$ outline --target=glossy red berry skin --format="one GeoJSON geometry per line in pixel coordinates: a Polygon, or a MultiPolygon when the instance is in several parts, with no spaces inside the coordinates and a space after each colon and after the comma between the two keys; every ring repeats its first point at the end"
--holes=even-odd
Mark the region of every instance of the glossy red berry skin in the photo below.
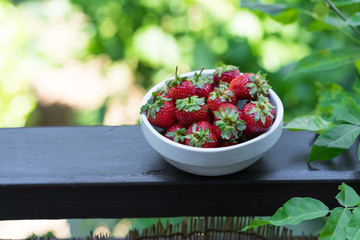
{"type": "Polygon", "coordinates": [[[220,82],[226,82],[230,84],[231,80],[237,77],[241,74],[239,69],[237,67],[229,65],[225,65],[225,67],[218,67],[214,73],[213,77],[215,85],[219,85],[220,82]]]}
{"type": "MultiPolygon", "coordinates": [[[[244,133],[249,139],[254,138],[264,133],[269,130],[274,121],[274,118],[273,118],[269,115],[266,116],[265,124],[260,120],[259,120],[255,122],[255,113],[248,114],[248,112],[252,110],[255,106],[255,104],[251,102],[249,102],[243,107],[242,112],[242,119],[245,121],[246,125],[246,130],[245,128],[244,133]]],[[[273,108],[270,113],[274,116],[275,116],[275,112],[273,108]]]]}
{"type": "Polygon", "coordinates": [[[193,111],[187,112],[183,110],[178,110],[180,109],[175,108],[175,118],[176,118],[178,123],[185,127],[189,127],[192,123],[200,121],[207,121],[209,118],[210,113],[208,112],[206,104],[205,104],[201,106],[200,110],[193,111]]]}
{"type": "Polygon", "coordinates": [[[163,135],[167,138],[173,141],[178,143],[183,144],[185,143],[185,137],[187,129],[182,126],[183,125],[177,124],[172,126],[166,131],[167,132],[163,135]]]}
{"type": "MultiPolygon", "coordinates": [[[[175,114],[175,105],[173,101],[168,101],[162,100],[162,102],[164,106],[160,108],[161,109],[157,112],[155,117],[153,117],[150,113],[148,116],[148,121],[152,124],[156,126],[164,129],[168,129],[169,128],[176,123],[175,114]]],[[[146,113],[147,115],[149,110],[147,110],[146,113]]]]}
{"type": "Polygon", "coordinates": [[[222,104],[226,103],[230,103],[236,105],[237,103],[237,99],[235,95],[232,91],[228,89],[226,92],[227,93],[218,93],[216,92],[217,90],[212,91],[209,95],[208,99],[207,100],[207,104],[209,112],[212,113],[218,109],[222,104]]]}
{"type": "Polygon", "coordinates": [[[238,100],[240,100],[247,99],[252,100],[256,99],[256,97],[252,97],[249,92],[250,88],[246,87],[247,84],[251,82],[249,78],[249,75],[253,75],[255,77],[256,75],[252,73],[244,73],[244,74],[233,79],[230,83],[229,89],[234,92],[234,93],[238,100]]]}
{"type": "Polygon", "coordinates": [[[211,91],[212,92],[214,88],[214,85],[209,83],[205,83],[203,87],[201,88],[195,86],[195,95],[196,95],[200,97],[205,97],[203,98],[207,99],[211,91]]]}
{"type": "Polygon", "coordinates": [[[177,99],[181,99],[186,98],[186,97],[195,95],[195,89],[193,85],[190,81],[186,80],[185,79],[182,83],[177,85],[173,87],[169,87],[168,89],[168,93],[175,102],[177,99]]]}

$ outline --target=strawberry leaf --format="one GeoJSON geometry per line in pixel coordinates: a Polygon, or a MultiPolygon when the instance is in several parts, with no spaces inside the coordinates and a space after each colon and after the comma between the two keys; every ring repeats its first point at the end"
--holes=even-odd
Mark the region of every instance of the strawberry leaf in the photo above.
{"type": "Polygon", "coordinates": [[[261,116],[261,115],[260,111],[256,111],[254,118],[255,123],[256,122],[260,120],[261,116]]]}
{"type": "Polygon", "coordinates": [[[231,138],[232,133],[231,128],[230,130],[228,126],[227,125],[223,131],[222,131],[221,135],[223,139],[227,139],[227,140],[231,138]]]}
{"type": "Polygon", "coordinates": [[[182,110],[186,112],[191,112],[200,110],[201,108],[205,103],[205,98],[200,98],[197,96],[190,96],[187,98],[181,99],[177,99],[176,102],[176,107],[178,110],[182,110]]]}
{"type": "Polygon", "coordinates": [[[168,137],[175,137],[176,133],[172,131],[171,132],[167,132],[165,135],[168,137]]]}
{"type": "Polygon", "coordinates": [[[245,121],[241,120],[239,120],[236,125],[236,127],[239,131],[243,132],[242,131],[246,129],[246,125],[245,121]]]}
{"type": "Polygon", "coordinates": [[[221,114],[217,111],[215,111],[213,112],[216,118],[221,119],[222,118],[221,114]]]}

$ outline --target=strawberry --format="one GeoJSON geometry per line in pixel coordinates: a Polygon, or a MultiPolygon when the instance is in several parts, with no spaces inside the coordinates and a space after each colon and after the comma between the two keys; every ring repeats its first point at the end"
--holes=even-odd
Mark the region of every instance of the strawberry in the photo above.
{"type": "Polygon", "coordinates": [[[224,147],[231,146],[241,143],[239,140],[240,139],[237,139],[233,138],[228,140],[220,139],[218,141],[218,147],[224,147]]]}
{"type": "Polygon", "coordinates": [[[240,75],[240,71],[238,67],[231,65],[225,65],[225,64],[221,62],[221,66],[217,68],[216,69],[213,75],[215,85],[219,85],[220,82],[226,82],[230,84],[231,80],[236,77],[239,77],[240,75]]]}
{"type": "Polygon", "coordinates": [[[214,148],[218,145],[218,140],[212,129],[212,128],[211,124],[206,121],[199,121],[201,122],[194,123],[189,127],[186,133],[185,141],[185,145],[196,147],[207,148],[214,148]]]}
{"type": "Polygon", "coordinates": [[[178,99],[188,98],[186,97],[190,96],[195,95],[195,89],[193,85],[188,79],[187,77],[179,77],[177,74],[177,70],[178,68],[176,66],[175,77],[176,78],[167,81],[166,84],[168,88],[168,93],[175,102],[178,99]]]}
{"type": "Polygon", "coordinates": [[[175,117],[177,119],[178,123],[185,127],[189,127],[192,123],[200,121],[209,121],[210,119],[210,114],[205,103],[205,99],[203,98],[199,98],[199,97],[195,95],[196,96],[189,96],[188,98],[180,99],[176,100],[175,117]]]}
{"type": "Polygon", "coordinates": [[[206,100],[208,97],[210,92],[213,91],[214,87],[213,75],[201,75],[203,70],[203,67],[198,75],[196,72],[195,74],[192,78],[188,79],[191,81],[195,88],[195,95],[199,96],[200,97],[204,97],[206,100]]]}
{"type": "Polygon", "coordinates": [[[242,115],[241,111],[236,107],[238,106],[228,103],[223,103],[214,113],[214,117],[213,130],[217,137],[223,139],[228,140],[234,138],[239,138],[242,134],[243,130],[246,128],[245,123],[242,119],[242,115]]]}
{"type": "Polygon", "coordinates": [[[172,99],[168,91],[168,87],[165,85],[161,87],[157,90],[158,95],[163,96],[166,98],[168,98],[172,99]]]}
{"type": "Polygon", "coordinates": [[[258,96],[261,95],[267,96],[270,88],[271,88],[266,79],[266,74],[261,74],[260,70],[256,75],[252,73],[245,73],[242,75],[233,79],[230,84],[229,89],[233,91],[238,99],[249,99],[253,100],[257,99],[258,96]]]}
{"type": "Polygon", "coordinates": [[[207,104],[209,112],[212,113],[218,109],[222,103],[231,103],[235,105],[237,104],[237,99],[234,93],[228,88],[229,84],[227,83],[221,83],[218,87],[214,88],[214,90],[210,93],[208,98],[207,100],[207,104]]]}
{"type": "Polygon", "coordinates": [[[182,127],[180,124],[176,124],[169,128],[165,134],[163,135],[167,138],[175,142],[183,144],[185,143],[185,137],[187,129],[182,127]]]}
{"type": "Polygon", "coordinates": [[[243,119],[246,123],[246,128],[243,133],[249,138],[253,138],[267,131],[271,126],[274,120],[275,116],[274,106],[270,102],[268,98],[261,95],[260,94],[259,99],[260,100],[248,102],[242,109],[243,119]]]}
{"type": "Polygon", "coordinates": [[[140,112],[141,114],[146,113],[146,115],[150,123],[158,127],[166,129],[170,128],[170,127],[176,123],[175,114],[175,106],[174,102],[170,99],[158,94],[158,92],[153,92],[152,97],[147,102],[147,103],[142,106],[140,112]]]}

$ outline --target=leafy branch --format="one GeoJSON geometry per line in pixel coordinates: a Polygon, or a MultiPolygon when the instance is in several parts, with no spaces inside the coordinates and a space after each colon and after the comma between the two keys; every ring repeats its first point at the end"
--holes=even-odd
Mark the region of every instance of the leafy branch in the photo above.
{"type": "MultiPolygon", "coordinates": [[[[321,95],[319,96],[318,111],[324,115],[328,115],[327,120],[322,117],[321,114],[304,116],[296,118],[289,122],[284,128],[293,131],[299,131],[304,130],[317,133],[318,136],[312,147],[308,161],[321,160],[329,160],[339,155],[346,150],[353,144],[360,134],[360,108],[357,102],[359,102],[359,98],[357,86],[360,84],[360,80],[357,80],[354,85],[354,93],[350,93],[345,91],[339,86],[335,84],[329,84],[321,89],[321,95]]],[[[359,146],[359,159],[360,161],[360,144],[359,146]]]]}
{"type": "Polygon", "coordinates": [[[276,211],[274,215],[267,219],[262,219],[256,218],[249,225],[242,229],[243,232],[249,229],[270,224],[277,226],[282,226],[287,224],[296,225],[306,220],[310,220],[320,218],[329,215],[325,224],[319,236],[318,240],[332,239],[351,240],[360,238],[360,197],[353,188],[344,183],[342,183],[339,187],[340,192],[335,197],[341,206],[335,208],[331,210],[324,204],[320,201],[309,197],[296,197],[289,200],[281,207],[276,211]]]}
{"type": "Polygon", "coordinates": [[[262,0],[241,0],[241,6],[247,8],[260,11],[271,16],[275,20],[287,23],[288,19],[288,15],[286,12],[290,9],[297,10],[298,12],[310,17],[316,21],[314,22],[321,22],[323,26],[328,26],[323,29],[328,29],[329,27],[334,28],[358,44],[360,44],[360,31],[355,27],[360,25],[360,17],[359,13],[355,13],[352,17],[346,18],[344,14],[335,6],[339,4],[339,5],[343,6],[350,5],[358,2],[358,0],[340,1],[335,4],[330,0],[325,0],[329,9],[339,17],[342,21],[329,17],[328,19],[323,16],[319,16],[313,12],[303,8],[297,4],[285,0],[279,1],[273,4],[265,4],[260,1],[262,0]],[[346,24],[353,31],[357,38],[353,37],[353,36],[342,29],[346,24]]]}
{"type": "MultiPolygon", "coordinates": [[[[340,17],[343,21],[347,22],[347,19],[345,17],[339,10],[332,2],[331,0],[325,0],[328,4],[330,9],[340,17]]],[[[356,35],[360,38],[360,31],[355,27],[349,24],[348,25],[356,35]]]]}

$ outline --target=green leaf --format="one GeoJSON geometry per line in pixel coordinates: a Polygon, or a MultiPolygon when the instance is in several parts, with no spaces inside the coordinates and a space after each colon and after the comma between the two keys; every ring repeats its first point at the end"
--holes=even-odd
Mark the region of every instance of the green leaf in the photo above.
{"type": "Polygon", "coordinates": [[[240,231],[245,231],[251,228],[262,226],[270,224],[270,222],[266,220],[260,219],[253,219],[249,226],[247,226],[240,231]]]}
{"type": "Polygon", "coordinates": [[[354,96],[350,93],[346,91],[340,86],[338,84],[330,83],[325,84],[317,83],[317,89],[318,101],[317,110],[323,115],[327,116],[330,121],[335,120],[333,113],[333,110],[334,106],[338,104],[347,96],[353,97],[354,96]]]}
{"type": "Polygon", "coordinates": [[[175,137],[176,133],[177,132],[169,131],[171,132],[167,132],[165,135],[168,137],[175,137]]]}
{"type": "Polygon", "coordinates": [[[345,65],[353,63],[360,58],[360,48],[356,48],[344,47],[346,48],[331,49],[327,49],[319,50],[313,54],[307,56],[299,61],[295,66],[291,72],[286,78],[289,78],[301,74],[305,74],[315,72],[324,71],[337,68],[345,65]]]}
{"type": "Polygon", "coordinates": [[[355,191],[353,188],[344,183],[343,183],[339,186],[339,190],[341,190],[336,197],[339,203],[345,207],[352,207],[357,206],[360,202],[360,197],[355,191]]]}
{"type": "Polygon", "coordinates": [[[343,121],[349,123],[355,124],[356,125],[360,125],[360,107],[359,107],[354,99],[350,97],[345,97],[340,104],[335,105],[333,111],[334,116],[337,121],[343,121]]]}
{"type": "Polygon", "coordinates": [[[352,213],[352,217],[350,220],[346,229],[347,239],[350,240],[356,240],[360,239],[360,227],[359,229],[360,223],[360,208],[358,205],[358,207],[354,209],[352,213]]]}
{"type": "Polygon", "coordinates": [[[346,22],[348,25],[355,26],[359,26],[360,24],[360,12],[355,13],[353,16],[352,16],[346,20],[346,22]]]}
{"type": "Polygon", "coordinates": [[[325,84],[317,83],[317,94],[319,98],[319,104],[322,109],[333,107],[333,106],[341,101],[346,95],[346,93],[344,89],[340,86],[338,84],[330,83],[325,84]]]}
{"type": "Polygon", "coordinates": [[[327,215],[329,211],[328,207],[318,200],[312,198],[304,197],[306,198],[295,197],[284,203],[283,207],[279,208],[275,214],[267,220],[272,224],[278,226],[286,224],[290,224],[295,225],[305,220],[309,220],[318,218],[327,215]]]}
{"type": "Polygon", "coordinates": [[[337,6],[344,6],[353,4],[358,3],[360,2],[360,0],[332,0],[333,4],[337,6]]]}
{"type": "MultiPolygon", "coordinates": [[[[356,78],[353,84],[353,89],[356,94],[360,94],[360,78],[356,78]]],[[[359,62],[360,64],[360,61],[358,61],[359,62]]]]}
{"type": "Polygon", "coordinates": [[[335,27],[331,26],[330,25],[318,20],[316,20],[309,24],[309,25],[307,29],[310,31],[320,31],[329,30],[333,30],[334,28],[335,27]]]}
{"type": "Polygon", "coordinates": [[[247,8],[251,10],[257,10],[270,15],[277,15],[283,12],[287,7],[286,5],[280,4],[264,4],[259,1],[256,1],[242,0],[240,6],[243,8],[247,8]]]}
{"type": "Polygon", "coordinates": [[[359,142],[358,151],[358,160],[360,160],[360,144],[359,142]]]}
{"type": "Polygon", "coordinates": [[[282,23],[283,24],[290,24],[296,22],[298,19],[298,15],[299,11],[297,9],[291,8],[287,8],[279,14],[275,16],[272,16],[272,18],[278,22],[282,23]]]}
{"type": "Polygon", "coordinates": [[[348,25],[356,27],[360,25],[360,13],[358,12],[356,13],[344,21],[341,19],[337,17],[331,16],[327,16],[326,20],[325,18],[325,23],[336,27],[340,27],[348,26],[348,25]]]}
{"type": "Polygon", "coordinates": [[[342,190],[337,194],[336,198],[341,205],[345,207],[352,207],[357,206],[360,202],[360,197],[353,188],[344,183],[341,183],[343,184],[339,186],[339,190],[342,190]]]}
{"type": "Polygon", "coordinates": [[[310,154],[308,161],[321,160],[328,160],[337,156],[343,152],[351,146],[354,142],[357,137],[360,133],[360,127],[355,125],[347,124],[339,124],[341,125],[336,125],[326,130],[321,134],[319,136],[313,145],[310,154]]]}
{"type": "Polygon", "coordinates": [[[304,116],[296,118],[289,122],[284,128],[289,130],[292,131],[304,131],[302,130],[313,132],[320,134],[331,127],[335,125],[334,124],[325,120],[320,116],[312,115],[306,115],[308,116],[304,116]]]}
{"type": "Polygon", "coordinates": [[[338,208],[333,209],[326,223],[324,228],[320,234],[319,236],[319,240],[345,240],[346,238],[346,227],[350,220],[352,216],[351,212],[349,209],[341,207],[336,207],[338,208]]]}
{"type": "Polygon", "coordinates": [[[254,219],[249,226],[243,229],[244,230],[255,227],[264,225],[271,224],[278,226],[289,224],[295,225],[305,220],[309,220],[319,218],[327,215],[329,211],[328,207],[318,200],[312,198],[304,197],[306,198],[294,197],[285,203],[282,207],[277,210],[275,214],[268,219],[264,220],[258,219],[254,219]]]}

